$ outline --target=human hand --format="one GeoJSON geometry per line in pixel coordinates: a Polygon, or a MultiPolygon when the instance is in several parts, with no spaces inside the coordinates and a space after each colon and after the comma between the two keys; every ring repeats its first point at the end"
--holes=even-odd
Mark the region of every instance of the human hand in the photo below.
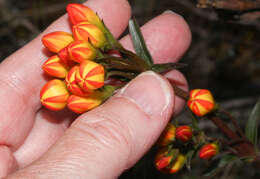
{"type": "MultiPolygon", "coordinates": [[[[154,143],[169,120],[173,113],[178,113],[183,105],[183,101],[174,95],[172,88],[165,78],[152,72],[144,72],[100,107],[77,117],[69,111],[51,112],[41,107],[39,96],[40,89],[47,80],[40,67],[46,59],[46,52],[41,43],[42,34],[37,38],[2,62],[0,66],[0,96],[1,100],[0,111],[2,115],[0,129],[0,176],[5,176],[11,173],[10,178],[114,178],[118,176],[126,169],[130,167],[140,159],[143,155],[154,143]]],[[[173,13],[167,12],[152,20],[142,27],[143,34],[149,49],[156,63],[175,62],[180,58],[189,46],[191,38],[189,29],[183,18],[173,13]]],[[[114,35],[118,37],[127,26],[131,14],[129,4],[124,0],[89,0],[86,4],[98,13],[114,35]]],[[[70,27],[66,17],[61,17],[48,28],[43,34],[59,30],[69,32],[70,27]]],[[[188,88],[185,79],[181,73],[175,70],[164,75],[175,81],[182,88],[188,88]]],[[[120,42],[128,49],[132,50],[130,36],[125,36],[120,42]]]]}

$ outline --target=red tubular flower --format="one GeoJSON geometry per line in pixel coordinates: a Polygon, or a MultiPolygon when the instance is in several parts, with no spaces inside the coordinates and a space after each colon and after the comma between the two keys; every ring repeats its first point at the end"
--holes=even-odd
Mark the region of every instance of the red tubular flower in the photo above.
{"type": "Polygon", "coordinates": [[[175,139],[175,133],[176,129],[175,126],[170,123],[168,123],[168,124],[163,132],[160,137],[158,141],[158,145],[162,146],[166,146],[173,142],[175,139]]]}
{"type": "Polygon", "coordinates": [[[157,154],[155,158],[155,165],[158,170],[164,172],[166,172],[167,168],[171,163],[174,157],[171,152],[170,154],[169,151],[167,147],[160,149],[157,154]]]}
{"type": "Polygon", "coordinates": [[[54,111],[62,110],[66,106],[68,97],[69,97],[69,93],[64,82],[60,80],[55,79],[50,81],[44,85],[40,93],[40,95],[41,103],[47,108],[54,111]]]}
{"type": "Polygon", "coordinates": [[[59,78],[65,78],[68,72],[67,67],[61,62],[60,58],[56,55],[51,57],[42,65],[42,68],[48,75],[59,78]]]}
{"type": "Polygon", "coordinates": [[[66,77],[65,82],[69,91],[73,94],[79,96],[85,97],[90,95],[93,92],[91,91],[87,93],[83,91],[77,83],[75,78],[76,74],[79,69],[79,66],[74,66],[69,72],[66,77]]]}
{"type": "Polygon", "coordinates": [[[90,41],[93,46],[97,48],[101,48],[105,46],[106,42],[106,39],[104,33],[96,26],[88,22],[83,22],[73,26],[73,34],[76,40],[83,40],[87,42],[90,41]]]}
{"type": "Polygon", "coordinates": [[[75,65],[75,61],[71,60],[70,57],[68,50],[68,48],[66,47],[64,48],[63,49],[59,51],[58,55],[61,60],[66,66],[71,67],[75,65]]]}
{"type": "Polygon", "coordinates": [[[205,115],[209,113],[214,110],[215,104],[214,98],[213,97],[210,91],[205,89],[195,89],[190,91],[190,97],[187,103],[188,106],[192,112],[196,115],[200,117],[205,115]]]}
{"type": "Polygon", "coordinates": [[[217,144],[213,143],[209,143],[211,144],[207,144],[203,146],[202,147],[199,152],[199,156],[201,159],[205,159],[206,160],[210,159],[215,156],[218,152],[219,149],[217,144]]]}
{"type": "Polygon", "coordinates": [[[67,6],[67,10],[70,21],[73,25],[75,25],[82,22],[88,22],[95,25],[100,28],[102,29],[103,27],[102,21],[100,19],[96,14],[96,13],[86,6],[85,6],[81,4],[76,4],[72,3],[67,6]]]}
{"type": "Polygon", "coordinates": [[[71,59],[76,62],[80,63],[86,60],[92,60],[96,58],[96,51],[94,47],[89,43],[84,41],[74,41],[67,47],[70,58],[71,59]]]}
{"type": "Polygon", "coordinates": [[[103,99],[103,98],[100,92],[95,92],[90,96],[86,97],[82,97],[74,95],[71,95],[68,100],[68,108],[76,113],[80,114],[88,111],[98,106],[102,103],[103,99]]]}
{"type": "Polygon", "coordinates": [[[163,147],[165,148],[160,149],[157,154],[155,160],[155,165],[158,170],[164,173],[175,173],[179,171],[184,165],[186,161],[186,156],[183,155],[183,154],[176,152],[176,149],[168,149],[168,147],[163,147]],[[178,156],[175,156],[176,155],[178,156]]]}
{"type": "Polygon", "coordinates": [[[44,35],[42,39],[42,42],[47,49],[52,52],[57,53],[62,49],[64,48],[74,40],[71,34],[67,33],[68,32],[56,31],[58,32],[54,32],[44,35]]]}
{"type": "Polygon", "coordinates": [[[177,126],[176,133],[176,138],[183,142],[186,142],[190,140],[192,136],[192,130],[190,126],[179,126],[178,128],[177,126]]]}
{"type": "Polygon", "coordinates": [[[102,87],[104,84],[104,70],[103,66],[92,61],[85,61],[80,64],[79,69],[76,74],[76,80],[79,85],[85,92],[89,92],[102,87]]]}

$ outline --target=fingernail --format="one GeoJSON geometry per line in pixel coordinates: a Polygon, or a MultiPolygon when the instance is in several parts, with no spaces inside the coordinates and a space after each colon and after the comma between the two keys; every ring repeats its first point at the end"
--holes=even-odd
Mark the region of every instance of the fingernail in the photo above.
{"type": "Polygon", "coordinates": [[[171,10],[167,10],[162,13],[163,14],[171,14],[176,15],[182,17],[182,16],[178,14],[171,10]]]}
{"type": "Polygon", "coordinates": [[[119,93],[115,96],[118,96],[126,98],[134,103],[149,116],[157,115],[161,115],[167,110],[168,110],[169,105],[172,104],[173,98],[173,93],[169,83],[162,77],[159,75],[151,71],[148,71],[143,73],[130,82],[129,84],[119,91],[119,93]]]}

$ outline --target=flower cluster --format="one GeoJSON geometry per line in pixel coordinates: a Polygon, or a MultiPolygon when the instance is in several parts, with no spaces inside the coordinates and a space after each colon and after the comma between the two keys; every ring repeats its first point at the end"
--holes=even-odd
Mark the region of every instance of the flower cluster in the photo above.
{"type": "Polygon", "coordinates": [[[196,135],[198,134],[194,134],[192,127],[185,125],[180,126],[176,127],[171,123],[169,123],[161,135],[157,143],[159,148],[155,158],[155,165],[158,170],[164,173],[175,173],[182,169],[186,162],[189,151],[193,151],[196,150],[200,159],[204,159],[206,160],[210,159],[216,155],[217,155],[219,148],[217,143],[210,143],[202,145],[199,147],[195,147],[197,142],[196,135]]]}
{"type": "Polygon", "coordinates": [[[54,78],[45,84],[40,93],[40,98],[43,105],[47,108],[55,111],[64,109],[66,106],[71,110],[77,113],[83,113],[101,104],[104,100],[105,96],[102,90],[104,88],[105,74],[105,68],[100,64],[95,61],[100,55],[106,46],[107,42],[105,35],[105,28],[103,23],[99,17],[92,10],[85,6],[80,4],[70,4],[67,6],[67,10],[72,29],[72,34],[60,31],[52,32],[43,36],[42,41],[43,45],[53,54],[42,66],[42,68],[47,75],[54,78]]]}

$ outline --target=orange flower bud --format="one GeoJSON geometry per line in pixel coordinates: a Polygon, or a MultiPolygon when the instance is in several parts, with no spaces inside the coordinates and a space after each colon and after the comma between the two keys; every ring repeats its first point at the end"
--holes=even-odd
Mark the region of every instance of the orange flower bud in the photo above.
{"type": "Polygon", "coordinates": [[[97,48],[101,48],[105,46],[106,42],[106,39],[104,34],[98,27],[94,25],[89,23],[90,22],[83,22],[73,26],[73,34],[76,40],[83,40],[88,42],[89,40],[93,46],[97,48]]]}
{"type": "Polygon", "coordinates": [[[177,158],[175,160],[169,170],[169,173],[175,173],[179,171],[181,169],[182,169],[186,161],[186,156],[185,156],[182,154],[178,154],[177,158]]]}
{"type": "Polygon", "coordinates": [[[201,159],[205,159],[205,160],[209,159],[213,157],[217,154],[219,149],[217,144],[213,143],[209,143],[211,144],[207,144],[203,146],[202,147],[199,152],[199,156],[201,159]]]}
{"type": "Polygon", "coordinates": [[[76,113],[80,114],[90,110],[98,106],[102,103],[103,99],[103,97],[100,92],[95,92],[90,96],[86,97],[82,97],[74,95],[71,95],[68,100],[68,108],[76,113]]]}
{"type": "Polygon", "coordinates": [[[176,138],[183,142],[186,142],[190,140],[192,136],[192,130],[190,126],[179,126],[181,127],[177,127],[176,132],[176,138]]]}
{"type": "Polygon", "coordinates": [[[74,40],[71,34],[66,32],[58,31],[57,32],[53,32],[45,35],[42,37],[42,42],[47,49],[52,52],[57,53],[62,49],[72,42],[74,40]]]}
{"type": "Polygon", "coordinates": [[[89,43],[84,41],[74,41],[67,47],[70,57],[73,61],[80,63],[86,60],[92,60],[96,58],[96,51],[94,47],[89,43]]]}
{"type": "Polygon", "coordinates": [[[68,97],[69,97],[69,93],[64,82],[60,80],[56,79],[48,82],[44,85],[40,93],[40,95],[41,103],[47,108],[51,110],[56,111],[61,110],[66,106],[68,97]]]}
{"type": "Polygon", "coordinates": [[[103,26],[102,22],[98,16],[97,17],[96,13],[86,6],[85,6],[81,4],[76,4],[72,3],[67,6],[67,10],[70,21],[73,25],[75,25],[82,22],[88,22],[97,26],[100,28],[103,28],[103,26]]]}
{"type": "Polygon", "coordinates": [[[75,62],[74,61],[70,59],[70,54],[69,56],[68,48],[67,47],[63,48],[63,49],[59,51],[58,55],[61,60],[66,66],[71,67],[75,65],[75,62]]]}
{"type": "Polygon", "coordinates": [[[158,170],[163,172],[167,172],[167,168],[169,168],[169,166],[171,163],[174,157],[169,151],[167,147],[160,149],[156,155],[155,160],[155,165],[158,170]]]}
{"type": "Polygon", "coordinates": [[[68,72],[68,71],[65,65],[61,62],[60,58],[56,55],[51,57],[43,64],[42,68],[48,75],[59,78],[65,78],[68,72]]]}
{"type": "Polygon", "coordinates": [[[82,90],[77,83],[75,77],[77,72],[79,68],[79,66],[74,66],[69,72],[66,77],[65,80],[65,82],[69,91],[75,95],[80,96],[88,96],[93,92],[91,91],[87,93],[82,90]]]}
{"type": "Polygon", "coordinates": [[[158,141],[158,145],[162,146],[166,146],[173,142],[175,139],[175,130],[176,130],[175,126],[170,123],[168,123],[168,124],[163,132],[160,137],[158,141]]]}
{"type": "Polygon", "coordinates": [[[80,64],[79,69],[76,74],[76,80],[79,85],[85,92],[89,92],[102,87],[104,84],[104,68],[103,66],[92,61],[85,61],[80,64]]]}
{"type": "Polygon", "coordinates": [[[215,102],[213,97],[210,91],[205,89],[195,89],[190,91],[190,97],[187,103],[188,106],[192,112],[198,116],[203,116],[209,113],[213,110],[215,106],[215,102]]]}

